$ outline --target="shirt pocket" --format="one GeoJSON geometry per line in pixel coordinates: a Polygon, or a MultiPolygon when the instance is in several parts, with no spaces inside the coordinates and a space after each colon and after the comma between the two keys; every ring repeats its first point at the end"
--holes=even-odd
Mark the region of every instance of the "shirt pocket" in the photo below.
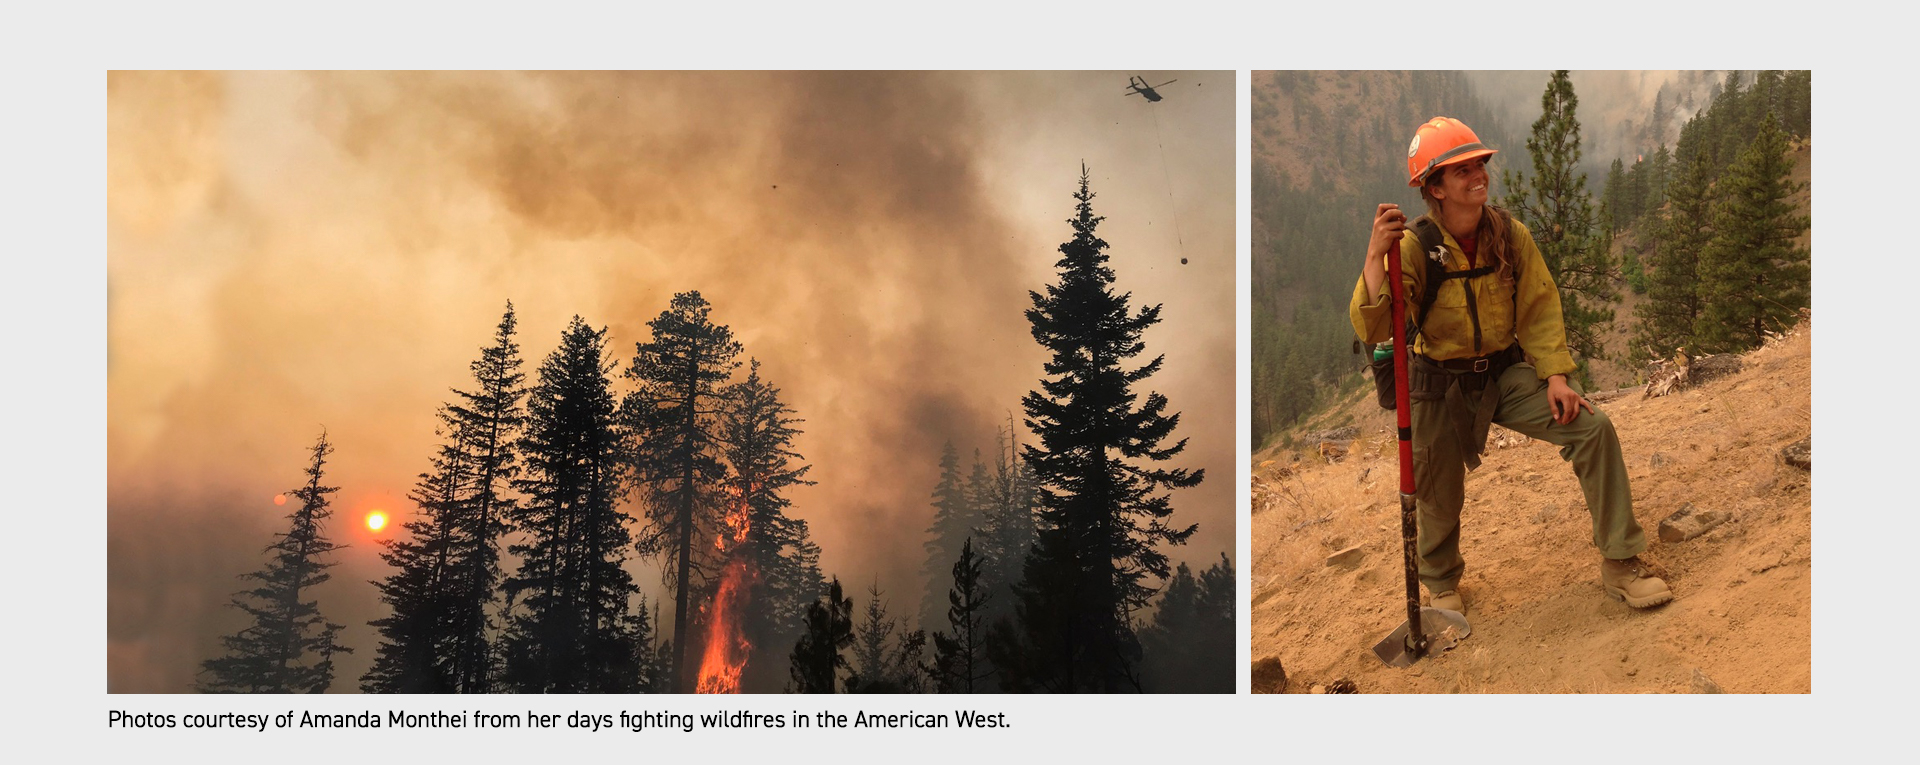
{"type": "Polygon", "coordinates": [[[1439,359],[1458,358],[1470,354],[1473,332],[1465,289],[1465,279],[1449,279],[1441,285],[1428,312],[1421,330],[1428,343],[1429,355],[1439,359]]]}

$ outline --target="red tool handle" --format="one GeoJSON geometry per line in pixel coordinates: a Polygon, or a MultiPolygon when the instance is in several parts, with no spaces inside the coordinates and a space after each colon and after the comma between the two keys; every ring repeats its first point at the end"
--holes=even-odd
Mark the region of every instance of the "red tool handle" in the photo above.
{"type": "Polygon", "coordinates": [[[1411,423],[1409,394],[1409,362],[1406,332],[1406,302],[1401,267],[1400,244],[1397,240],[1391,244],[1387,259],[1387,274],[1391,299],[1392,332],[1396,413],[1400,470],[1400,493],[1407,495],[1415,494],[1411,440],[1411,423]]]}

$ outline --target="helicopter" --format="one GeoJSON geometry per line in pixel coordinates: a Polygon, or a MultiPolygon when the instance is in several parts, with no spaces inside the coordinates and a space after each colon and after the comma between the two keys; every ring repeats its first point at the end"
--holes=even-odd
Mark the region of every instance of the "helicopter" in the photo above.
{"type": "Polygon", "coordinates": [[[1146,80],[1141,77],[1135,76],[1130,78],[1125,95],[1132,95],[1137,94],[1142,95],[1149,103],[1161,101],[1163,98],[1155,89],[1178,81],[1172,80],[1156,85],[1148,85],[1146,80]]]}

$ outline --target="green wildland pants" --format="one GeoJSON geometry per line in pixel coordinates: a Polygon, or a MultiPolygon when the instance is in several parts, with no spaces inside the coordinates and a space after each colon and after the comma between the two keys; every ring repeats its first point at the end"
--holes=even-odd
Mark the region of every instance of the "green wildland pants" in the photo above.
{"type": "MultiPolygon", "coordinates": [[[[1525,362],[1513,364],[1494,382],[1500,389],[1493,422],[1522,434],[1561,447],[1562,458],[1570,461],[1581,485],[1592,520],[1594,544],[1607,559],[1624,559],[1641,553],[1647,545],[1643,531],[1634,518],[1626,466],[1619,441],[1610,419],[1603,413],[1581,410],[1573,422],[1563,425],[1552,421],[1547,382],[1538,379],[1535,367],[1525,362]]],[[[1411,416],[1418,517],[1419,578],[1431,593],[1455,589],[1465,567],[1460,551],[1460,515],[1464,501],[1465,451],[1470,447],[1462,442],[1447,401],[1413,400],[1411,416]]],[[[1576,392],[1582,392],[1577,383],[1569,382],[1576,392]]]]}

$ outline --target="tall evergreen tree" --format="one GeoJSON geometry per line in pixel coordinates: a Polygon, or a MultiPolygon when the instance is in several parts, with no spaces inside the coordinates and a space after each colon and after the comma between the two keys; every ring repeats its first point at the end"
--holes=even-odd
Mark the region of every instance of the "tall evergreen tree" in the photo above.
{"type": "Polygon", "coordinates": [[[501,539],[511,528],[517,500],[503,493],[521,473],[516,446],[527,416],[522,404],[526,392],[516,336],[517,322],[513,305],[508,301],[492,342],[470,366],[476,386],[471,390],[453,389],[458,401],[448,408],[448,426],[470,464],[457,515],[452,574],[462,591],[450,614],[449,632],[454,636],[454,678],[458,692],[485,693],[493,691],[497,652],[491,637],[496,626],[489,617],[502,575],[499,559],[501,539]]]}
{"type": "Polygon", "coordinates": [[[1138,688],[1138,643],[1132,627],[1132,614],[1144,606],[1155,589],[1146,578],[1166,579],[1172,572],[1159,545],[1183,544],[1197,528],[1168,526],[1172,508],[1167,490],[1198,485],[1205,471],[1148,467],[1180,455],[1187,441],[1161,446],[1179,423],[1179,414],[1167,414],[1168,398],[1154,391],[1142,401],[1134,389],[1161,369],[1164,356],[1128,370],[1124,364],[1144,351],[1143,331],[1160,321],[1160,305],[1131,310],[1129,293],[1115,293],[1106,242],[1098,237],[1087,170],[1082,166],[1072,238],[1060,246],[1059,283],[1046,286],[1046,294],[1029,293],[1034,306],[1026,312],[1035,340],[1051,353],[1040,388],[1023,398],[1027,426],[1041,443],[1023,446],[1023,458],[1035,471],[1041,507],[1036,543],[1023,568],[1023,583],[1017,587],[1016,624],[997,629],[989,653],[1009,690],[1108,691],[1138,688]]]}
{"type": "Polygon", "coordinates": [[[926,583],[921,600],[917,622],[921,625],[938,624],[945,600],[940,574],[945,571],[978,521],[961,472],[958,451],[949,440],[944,446],[940,458],[940,476],[932,494],[933,519],[927,530],[928,537],[923,544],[925,555],[920,571],[922,581],[926,583]]]}
{"type": "Polygon", "coordinates": [[[1702,308],[1695,325],[1695,336],[1704,352],[1742,351],[1759,346],[1768,330],[1781,330],[1792,323],[1797,310],[1808,305],[1810,286],[1809,252],[1794,242],[1808,228],[1808,218],[1797,214],[1790,197],[1802,188],[1790,178],[1792,164],[1785,135],[1770,117],[1764,119],[1755,139],[1721,178],[1714,220],[1714,234],[1700,261],[1702,308]]]}
{"type": "Polygon", "coordinates": [[[1502,180],[1510,191],[1504,202],[1529,227],[1562,297],[1562,308],[1568,343],[1580,364],[1584,377],[1586,360],[1605,356],[1601,336],[1613,319],[1613,304],[1618,296],[1613,284],[1616,270],[1609,253],[1610,239],[1604,230],[1598,231],[1584,172],[1577,172],[1581,156],[1580,124],[1576,115],[1578,101],[1566,70],[1555,70],[1542,97],[1542,115],[1534,124],[1526,145],[1532,159],[1533,176],[1504,171],[1502,180]]]}
{"type": "Polygon", "coordinates": [[[342,625],[330,623],[320,614],[316,600],[302,600],[309,589],[330,579],[331,553],[344,546],[334,544],[324,535],[323,524],[332,514],[329,496],[339,488],[323,485],[326,458],[334,451],[323,430],[312,448],[304,485],[287,493],[300,504],[289,516],[290,528],[265,549],[270,557],[265,569],[242,575],[258,585],[235,595],[231,604],[251,616],[251,625],[221,640],[228,654],[203,662],[198,690],[209,693],[325,693],[333,679],[333,655],[352,651],[336,642],[342,625]]]}
{"type": "Polygon", "coordinates": [[[495,671],[489,611],[499,579],[499,538],[507,529],[513,500],[501,491],[519,471],[513,445],[525,416],[520,403],[524,395],[512,303],[508,304],[492,343],[471,366],[477,385],[472,392],[454,389],[461,403],[442,406],[440,434],[446,438],[411,496],[421,513],[403,526],[408,538],[383,539],[383,559],[397,570],[377,585],[393,614],[371,623],[383,634],[378,658],[361,685],[368,692],[489,692],[495,671]]]}
{"type": "Polygon", "coordinates": [[[831,579],[822,598],[808,605],[805,619],[806,627],[790,655],[792,691],[796,693],[836,693],[840,671],[848,667],[843,651],[853,642],[852,601],[845,597],[837,576],[831,579]]]}
{"type": "Polygon", "coordinates": [[[751,361],[747,378],[729,388],[721,429],[726,459],[733,469],[728,491],[745,515],[746,525],[739,542],[728,550],[729,561],[740,561],[754,573],[745,600],[749,605],[741,632],[754,648],[743,674],[742,688],[779,684],[766,670],[779,667],[777,660],[803,629],[805,608],[824,590],[825,581],[818,567],[819,547],[811,540],[807,521],[787,515],[792,503],[785,493],[795,486],[813,484],[804,478],[810,468],[792,448],[801,420],[780,400],[780,389],[760,378],[758,360],[751,361]]]}
{"type": "Polygon", "coordinates": [[[1608,219],[1613,226],[1622,226],[1628,223],[1628,214],[1625,206],[1626,200],[1624,161],[1616,157],[1612,162],[1603,188],[1602,205],[1603,216],[1609,214],[1608,219]]]}
{"type": "Polygon", "coordinates": [[[1234,566],[1223,552],[1220,560],[1196,577],[1183,562],[1161,596],[1152,623],[1142,631],[1146,683],[1153,692],[1200,693],[1234,693],[1235,679],[1236,610],[1234,566]]]}
{"type": "Polygon", "coordinates": [[[1677,348],[1693,345],[1694,324],[1702,309],[1698,266],[1701,255],[1712,238],[1712,195],[1709,160],[1702,154],[1683,164],[1677,177],[1667,186],[1667,206],[1656,225],[1647,299],[1634,308],[1638,322],[1630,358],[1640,362],[1666,357],[1677,348]]]}
{"type": "Polygon", "coordinates": [[[519,570],[505,583],[509,599],[523,597],[524,613],[518,615],[507,631],[505,679],[521,692],[631,692],[639,685],[634,660],[638,648],[630,613],[630,597],[639,590],[623,566],[631,540],[626,515],[617,506],[623,480],[624,441],[617,426],[615,400],[608,377],[615,364],[604,357],[605,330],[594,330],[576,316],[539,370],[539,380],[529,395],[527,425],[519,446],[526,468],[514,485],[526,499],[513,519],[529,538],[509,549],[522,560],[519,570]]]}
{"type": "Polygon", "coordinates": [[[987,690],[983,681],[992,676],[992,670],[983,653],[986,628],[984,609],[992,597],[982,584],[983,561],[974,554],[972,540],[968,538],[963,545],[962,553],[952,568],[951,588],[948,594],[947,618],[951,633],[934,632],[935,659],[928,670],[933,677],[937,691],[943,693],[973,693],[987,690]]]}
{"type": "Polygon", "coordinates": [[[674,657],[668,672],[675,692],[691,692],[694,673],[687,665],[688,628],[693,617],[692,593],[705,587],[712,561],[695,561],[696,554],[706,554],[716,531],[717,488],[727,475],[718,419],[725,404],[723,387],[739,363],[736,359],[742,349],[727,326],[712,323],[709,303],[697,291],[676,294],[667,310],[650,322],[652,340],[636,345],[636,355],[627,375],[641,386],[624,401],[624,416],[639,436],[634,463],[649,494],[648,523],[639,548],[646,553],[665,553],[672,559],[666,571],[675,593],[673,641],[674,657]]]}

